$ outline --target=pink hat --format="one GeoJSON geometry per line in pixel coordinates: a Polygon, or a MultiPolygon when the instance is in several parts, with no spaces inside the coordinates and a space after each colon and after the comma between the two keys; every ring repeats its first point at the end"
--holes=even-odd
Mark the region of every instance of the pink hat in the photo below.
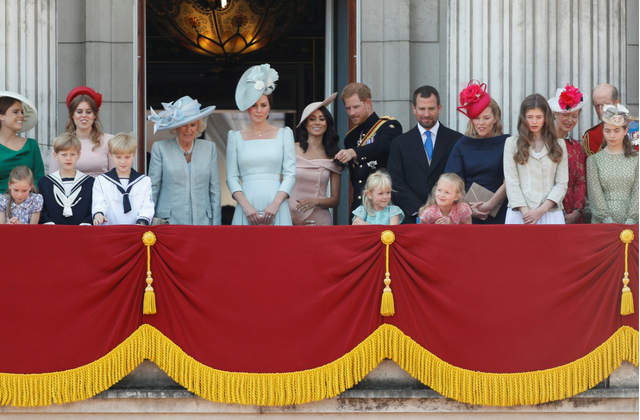
{"type": "Polygon", "coordinates": [[[102,102],[102,95],[94,90],[88,87],[84,86],[80,86],[75,88],[68,94],[66,102],[68,109],[72,100],[77,96],[82,95],[86,95],[92,97],[96,103],[97,108],[100,109],[102,102]]]}
{"type": "Polygon", "coordinates": [[[480,84],[480,82],[476,80],[471,80],[468,85],[460,94],[460,102],[461,106],[457,107],[457,110],[471,119],[475,118],[489,105],[491,98],[486,91],[486,84],[484,83],[480,84]]]}

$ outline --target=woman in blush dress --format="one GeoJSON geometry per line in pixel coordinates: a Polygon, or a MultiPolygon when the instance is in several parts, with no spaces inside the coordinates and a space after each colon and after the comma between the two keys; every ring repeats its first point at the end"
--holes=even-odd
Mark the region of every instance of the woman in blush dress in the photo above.
{"type": "Polygon", "coordinates": [[[279,75],[268,63],[249,68],[242,76],[236,89],[236,102],[239,109],[248,112],[251,125],[240,131],[231,130],[228,135],[227,148],[227,184],[233,197],[237,202],[232,225],[293,225],[287,200],[295,183],[296,169],[295,161],[296,157],[292,130],[288,127],[278,128],[268,123],[269,112],[272,105],[272,93],[279,75]]]}
{"type": "Polygon", "coordinates": [[[333,225],[329,209],[338,207],[340,198],[340,187],[341,173],[345,166],[332,158],[339,151],[338,142],[339,138],[335,130],[332,116],[326,107],[336,98],[337,92],[321,102],[315,102],[307,106],[304,110],[299,125],[299,136],[296,145],[296,182],[291,193],[289,204],[294,225],[333,225]],[[330,179],[331,189],[330,198],[327,198],[327,190],[330,179]]]}
{"type": "MultiPolygon", "coordinates": [[[[114,135],[103,133],[99,116],[99,112],[102,102],[102,95],[87,86],[81,86],[74,89],[68,94],[66,103],[69,111],[69,118],[65,128],[66,133],[75,133],[82,145],[80,157],[76,165],[76,169],[94,178],[114,168],[114,164],[109,155],[108,142],[114,135]]],[[[59,164],[54,158],[52,153],[49,165],[49,174],[59,169],[59,164]]]]}
{"type": "Polygon", "coordinates": [[[567,84],[565,88],[557,89],[555,97],[549,99],[548,103],[555,116],[555,127],[558,137],[564,140],[567,147],[569,175],[567,193],[563,201],[563,205],[565,213],[565,224],[584,223],[583,211],[586,205],[586,197],[587,193],[585,167],[586,163],[586,157],[580,141],[570,137],[569,134],[576,125],[582,108],[587,102],[587,97],[574,86],[567,84]]]}
{"type": "Polygon", "coordinates": [[[464,181],[466,192],[475,183],[489,190],[495,194],[487,202],[475,201],[470,202],[473,224],[504,224],[507,210],[506,195],[506,188],[504,182],[503,159],[505,140],[510,136],[503,133],[500,108],[486,91],[486,84],[480,84],[476,81],[471,81],[468,85],[460,94],[461,107],[456,108],[470,119],[464,136],[457,141],[450,155],[444,173],[455,173],[464,181]],[[490,215],[491,210],[498,205],[501,206],[494,217],[490,215]]]}

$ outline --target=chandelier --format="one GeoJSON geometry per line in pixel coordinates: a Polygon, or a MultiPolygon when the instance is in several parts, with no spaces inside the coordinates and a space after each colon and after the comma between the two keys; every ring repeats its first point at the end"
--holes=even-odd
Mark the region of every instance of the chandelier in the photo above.
{"type": "Polygon", "coordinates": [[[147,0],[147,11],[150,19],[161,34],[171,40],[175,41],[188,50],[214,58],[218,64],[228,66],[237,65],[243,57],[268,47],[291,30],[305,11],[307,0],[147,0]]]}

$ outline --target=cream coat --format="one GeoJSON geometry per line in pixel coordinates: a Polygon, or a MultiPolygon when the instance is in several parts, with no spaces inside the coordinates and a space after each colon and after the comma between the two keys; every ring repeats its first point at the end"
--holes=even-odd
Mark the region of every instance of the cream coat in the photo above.
{"type": "Polygon", "coordinates": [[[512,136],[506,139],[503,159],[506,190],[510,208],[515,209],[525,206],[532,210],[543,204],[547,199],[557,203],[550,211],[556,211],[564,209],[562,203],[567,190],[568,182],[568,156],[565,141],[561,139],[557,139],[563,153],[561,161],[557,164],[551,160],[546,145],[542,150],[540,157],[537,157],[533,148],[529,148],[529,159],[525,165],[516,164],[514,158],[518,136],[512,136]]]}

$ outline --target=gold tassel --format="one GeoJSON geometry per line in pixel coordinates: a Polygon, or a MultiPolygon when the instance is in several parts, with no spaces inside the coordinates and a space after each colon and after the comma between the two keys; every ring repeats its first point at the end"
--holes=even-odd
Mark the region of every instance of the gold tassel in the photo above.
{"type": "Polygon", "coordinates": [[[383,291],[380,311],[381,315],[386,317],[395,315],[394,301],[392,291],[390,287],[391,280],[389,270],[389,247],[395,240],[395,236],[393,232],[389,230],[382,232],[381,240],[386,246],[386,270],[384,282],[385,286],[383,291]]]}
{"type": "Polygon", "coordinates": [[[147,246],[147,266],[148,268],[146,282],[147,284],[144,295],[143,308],[143,315],[149,315],[156,314],[156,305],[154,289],[151,285],[153,281],[150,263],[151,257],[150,251],[150,247],[156,243],[156,237],[154,233],[149,231],[144,233],[142,239],[145,246],[147,246]]]}
{"type": "Polygon", "coordinates": [[[628,249],[629,245],[634,239],[634,235],[632,230],[627,229],[621,232],[620,237],[621,241],[625,243],[625,271],[624,276],[622,280],[623,284],[621,304],[621,315],[629,315],[634,313],[633,294],[632,296],[631,290],[628,286],[629,282],[628,263],[628,249]]]}

